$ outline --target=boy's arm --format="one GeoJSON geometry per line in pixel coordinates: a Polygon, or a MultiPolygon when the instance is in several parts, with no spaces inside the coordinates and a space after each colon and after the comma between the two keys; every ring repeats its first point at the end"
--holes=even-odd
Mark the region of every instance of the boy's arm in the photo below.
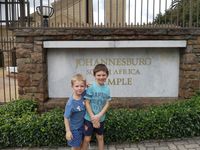
{"type": "Polygon", "coordinates": [[[85,101],[86,109],[89,114],[91,119],[92,119],[94,115],[92,109],[90,105],[90,101],[86,99],[85,101]]]}
{"type": "Polygon", "coordinates": [[[70,129],[69,120],[65,117],[64,116],[64,120],[65,128],[66,132],[72,131],[70,129]]]}
{"type": "Polygon", "coordinates": [[[70,128],[69,121],[66,117],[64,117],[64,121],[66,133],[66,138],[67,140],[71,140],[73,138],[72,135],[70,128]]]}
{"type": "Polygon", "coordinates": [[[90,105],[90,101],[88,100],[86,100],[86,104],[85,102],[87,112],[88,112],[91,119],[91,121],[93,125],[93,127],[98,128],[100,127],[99,120],[94,120],[95,116],[90,105]],[[96,121],[96,122],[95,123],[95,121],[96,121]]]}
{"type": "Polygon", "coordinates": [[[108,100],[105,105],[101,111],[96,115],[94,116],[96,116],[99,121],[101,117],[106,113],[108,109],[110,104],[108,100]]]}

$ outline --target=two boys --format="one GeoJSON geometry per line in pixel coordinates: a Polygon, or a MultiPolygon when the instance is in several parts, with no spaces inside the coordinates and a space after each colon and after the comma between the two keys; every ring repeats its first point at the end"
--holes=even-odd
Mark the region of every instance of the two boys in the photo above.
{"type": "MultiPolygon", "coordinates": [[[[109,87],[105,84],[109,74],[108,69],[105,64],[97,64],[93,70],[93,74],[95,78],[95,82],[90,86],[87,88],[85,96],[82,95],[84,95],[84,91],[86,87],[86,80],[82,77],[78,78],[76,74],[75,79],[76,80],[72,80],[72,84],[73,94],[66,105],[65,110],[64,118],[65,122],[66,134],[66,138],[68,141],[68,145],[72,146],[72,150],[81,150],[79,149],[87,150],[93,132],[95,132],[98,143],[99,150],[104,150],[104,138],[103,134],[104,130],[104,126],[105,114],[108,109],[109,105],[109,101],[111,100],[109,87]],[[77,122],[76,124],[75,121],[82,122],[82,125],[76,126],[77,122]],[[84,103],[85,101],[85,105],[86,111],[84,108],[81,103],[83,102],[84,103]],[[72,104],[71,99],[74,99],[74,103],[72,104]],[[81,142],[84,134],[84,138],[83,143],[81,142]],[[78,118],[75,116],[79,116],[78,118]],[[76,127],[74,128],[75,125],[76,127]]],[[[79,73],[78,76],[82,76],[79,73]]]]}

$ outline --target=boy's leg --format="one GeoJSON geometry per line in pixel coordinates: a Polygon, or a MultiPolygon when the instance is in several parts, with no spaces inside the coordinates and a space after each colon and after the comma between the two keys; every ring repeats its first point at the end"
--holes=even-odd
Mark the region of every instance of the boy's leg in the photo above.
{"type": "Polygon", "coordinates": [[[73,150],[80,150],[80,148],[82,143],[83,137],[83,130],[81,129],[77,129],[79,130],[73,130],[71,131],[73,136],[72,140],[70,140],[68,141],[68,145],[72,147],[70,148],[73,150]]]}
{"type": "Polygon", "coordinates": [[[88,150],[89,145],[91,138],[91,136],[85,136],[83,142],[81,149],[84,150],[88,150]]]}
{"type": "Polygon", "coordinates": [[[104,150],[104,137],[105,136],[96,134],[96,136],[98,143],[98,150],[104,150]]]}
{"type": "Polygon", "coordinates": [[[96,136],[98,143],[98,150],[104,150],[104,122],[100,122],[100,127],[99,128],[95,128],[96,136]]]}
{"type": "Polygon", "coordinates": [[[82,150],[88,150],[89,142],[90,144],[92,134],[94,129],[92,123],[89,121],[85,120],[84,123],[84,138],[82,146],[82,150]]]}
{"type": "Polygon", "coordinates": [[[79,147],[72,147],[71,150],[81,150],[81,148],[79,147]]]}

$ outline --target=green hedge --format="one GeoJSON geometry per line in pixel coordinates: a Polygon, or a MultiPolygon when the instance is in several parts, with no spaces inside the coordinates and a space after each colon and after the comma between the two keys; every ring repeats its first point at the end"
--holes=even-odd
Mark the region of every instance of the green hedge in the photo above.
{"type": "MultiPolygon", "coordinates": [[[[108,111],[105,129],[105,142],[108,143],[113,142],[117,142],[140,141],[150,139],[159,139],[174,138],[196,136],[200,136],[200,93],[189,100],[180,102],[176,102],[171,104],[167,104],[159,106],[150,107],[137,110],[133,109],[112,109],[108,111]]],[[[37,105],[35,101],[27,100],[16,100],[16,101],[0,106],[0,148],[6,147],[39,146],[62,146],[66,145],[65,137],[65,133],[63,119],[63,114],[64,110],[59,109],[55,109],[45,113],[41,114],[37,114],[37,105]]]]}
{"type": "Polygon", "coordinates": [[[134,141],[139,141],[151,139],[159,139],[178,138],[183,137],[200,136],[200,94],[197,95],[190,99],[190,100],[157,106],[151,107],[144,109],[137,110],[129,109],[116,109],[108,111],[108,116],[106,124],[106,135],[105,137],[107,142],[111,142],[134,141]]]}
{"type": "Polygon", "coordinates": [[[16,100],[16,101],[0,106],[1,117],[0,118],[0,148],[5,147],[11,147],[18,146],[16,147],[29,146],[56,146],[65,145],[65,137],[63,121],[63,110],[59,109],[55,109],[41,115],[37,113],[37,106],[35,101],[25,100],[16,100]]]}

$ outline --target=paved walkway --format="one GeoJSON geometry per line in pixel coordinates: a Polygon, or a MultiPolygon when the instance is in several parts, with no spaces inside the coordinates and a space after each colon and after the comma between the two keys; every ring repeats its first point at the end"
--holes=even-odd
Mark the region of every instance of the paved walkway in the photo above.
{"type": "MultiPolygon", "coordinates": [[[[137,143],[130,143],[118,144],[106,145],[105,150],[200,150],[200,137],[196,137],[192,138],[177,139],[169,140],[159,140],[145,141],[137,143]]],[[[70,148],[68,147],[56,147],[52,148],[45,147],[41,148],[8,148],[3,150],[70,150],[70,148]]],[[[97,150],[97,148],[95,145],[91,145],[89,150],[97,150]]]]}

